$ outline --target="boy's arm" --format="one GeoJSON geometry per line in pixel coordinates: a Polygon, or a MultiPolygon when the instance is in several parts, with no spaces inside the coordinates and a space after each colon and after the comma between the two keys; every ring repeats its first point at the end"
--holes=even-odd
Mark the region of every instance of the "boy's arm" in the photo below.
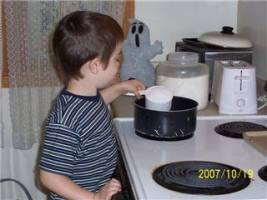
{"type": "Polygon", "coordinates": [[[107,88],[103,89],[100,91],[101,95],[103,98],[106,104],[109,104],[118,97],[123,94],[127,92],[120,83],[116,84],[115,84],[107,88]]]}
{"type": "Polygon", "coordinates": [[[40,179],[43,185],[49,189],[51,191],[52,191],[65,199],[72,200],[111,200],[112,196],[117,193],[121,191],[121,185],[119,181],[115,179],[112,179],[97,192],[95,193],[86,190],[80,187],[68,178],[68,177],[61,175],[49,172],[42,170],[40,170],[40,179]]]}
{"type": "Polygon", "coordinates": [[[110,103],[118,97],[123,94],[127,92],[131,92],[135,93],[136,96],[139,96],[139,90],[141,90],[145,89],[145,87],[142,82],[139,82],[141,81],[134,79],[136,80],[129,80],[120,82],[102,90],[100,92],[106,104],[108,104],[110,103]]]}
{"type": "Polygon", "coordinates": [[[90,192],[83,189],[76,184],[67,177],[62,175],[57,174],[42,170],[40,170],[40,179],[43,185],[46,187],[50,190],[66,199],[71,200],[78,200],[76,199],[85,200],[93,200],[95,197],[95,193],[90,192]]]}

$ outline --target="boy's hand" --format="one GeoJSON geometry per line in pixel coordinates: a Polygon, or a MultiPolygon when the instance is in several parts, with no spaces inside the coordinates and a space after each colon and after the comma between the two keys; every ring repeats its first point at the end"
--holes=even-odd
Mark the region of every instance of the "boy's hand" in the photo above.
{"type": "Polygon", "coordinates": [[[120,82],[102,90],[101,89],[101,94],[106,104],[109,104],[115,99],[119,96],[128,92],[133,92],[138,99],[140,96],[139,92],[140,90],[144,90],[145,88],[144,84],[140,81],[135,79],[131,80],[129,80],[120,82]]]}
{"type": "Polygon", "coordinates": [[[139,91],[142,90],[146,89],[145,88],[144,84],[140,81],[136,79],[132,79],[134,80],[130,80],[124,81],[122,82],[124,90],[127,92],[132,92],[134,93],[136,97],[140,97],[139,91]]]}
{"type": "Polygon", "coordinates": [[[94,198],[94,200],[111,200],[112,196],[117,193],[121,191],[121,185],[119,181],[113,178],[114,179],[112,179],[103,186],[99,191],[100,192],[95,193],[94,198]]]}

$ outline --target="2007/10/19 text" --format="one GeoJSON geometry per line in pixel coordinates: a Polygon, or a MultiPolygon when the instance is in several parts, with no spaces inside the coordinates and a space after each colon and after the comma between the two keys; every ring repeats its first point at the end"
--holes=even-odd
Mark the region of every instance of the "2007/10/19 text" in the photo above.
{"type": "Polygon", "coordinates": [[[198,178],[203,179],[233,179],[244,178],[248,178],[252,179],[254,174],[254,171],[251,169],[246,169],[248,170],[242,169],[199,169],[198,172],[198,178]]]}

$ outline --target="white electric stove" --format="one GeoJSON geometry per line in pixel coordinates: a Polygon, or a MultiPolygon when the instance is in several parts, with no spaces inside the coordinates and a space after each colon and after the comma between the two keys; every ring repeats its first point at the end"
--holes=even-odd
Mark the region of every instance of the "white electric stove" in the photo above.
{"type": "Polygon", "coordinates": [[[267,157],[262,153],[257,150],[243,139],[232,138],[223,136],[214,131],[215,126],[223,123],[235,121],[243,121],[252,122],[267,126],[267,115],[257,115],[253,116],[236,116],[198,117],[197,122],[197,127],[193,137],[185,140],[175,141],[157,141],[144,138],[136,135],[133,125],[133,118],[115,118],[114,120],[117,131],[117,136],[123,159],[129,179],[135,198],[138,200],[144,199],[149,200],[159,199],[163,200],[172,199],[267,199],[267,182],[263,181],[258,175],[258,170],[267,164],[267,157]],[[249,170],[254,173],[250,184],[242,190],[232,193],[217,195],[211,195],[189,194],[169,190],[155,182],[152,177],[153,170],[162,165],[174,162],[179,162],[181,161],[208,161],[221,163],[233,166],[241,169],[245,171],[249,170]]]}

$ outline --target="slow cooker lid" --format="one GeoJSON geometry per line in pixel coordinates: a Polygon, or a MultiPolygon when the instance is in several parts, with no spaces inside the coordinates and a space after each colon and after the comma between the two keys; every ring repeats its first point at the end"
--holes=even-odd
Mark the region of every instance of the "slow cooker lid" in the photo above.
{"type": "Polygon", "coordinates": [[[224,26],[223,28],[222,26],[222,31],[218,32],[208,32],[201,35],[200,36],[198,40],[205,43],[209,44],[226,48],[251,48],[252,46],[252,44],[250,40],[244,37],[239,34],[233,32],[233,28],[229,26],[224,26]]]}

